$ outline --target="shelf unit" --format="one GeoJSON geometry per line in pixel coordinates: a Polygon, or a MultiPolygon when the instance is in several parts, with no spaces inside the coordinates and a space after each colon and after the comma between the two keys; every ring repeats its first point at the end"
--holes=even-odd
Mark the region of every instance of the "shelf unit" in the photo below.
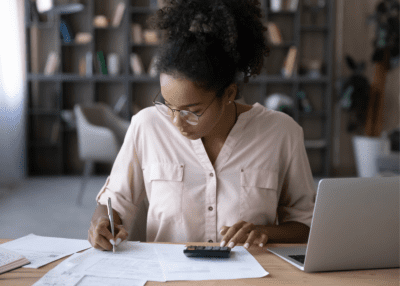
{"type": "MultiPolygon", "coordinates": [[[[72,110],[75,103],[104,102],[113,106],[121,95],[127,95],[127,103],[121,115],[129,120],[133,114],[132,107],[134,103],[143,108],[151,105],[151,97],[159,90],[159,78],[145,75],[133,76],[129,63],[129,56],[133,51],[141,56],[146,70],[157,46],[145,44],[133,44],[131,37],[131,23],[140,23],[145,28],[145,19],[157,10],[153,0],[122,0],[118,1],[96,0],[80,0],[85,7],[83,11],[75,14],[67,14],[49,15],[45,22],[41,21],[31,13],[33,3],[29,0],[25,0],[25,18],[27,53],[27,77],[28,119],[27,130],[28,146],[28,175],[71,175],[82,174],[83,164],[78,157],[76,130],[67,126],[61,118],[61,110],[72,110]],[[102,75],[95,69],[91,77],[80,76],[78,72],[78,61],[89,50],[95,59],[96,52],[101,50],[106,55],[112,51],[120,56],[121,72],[118,76],[102,75]],[[63,43],[59,35],[60,18],[67,18],[76,32],[89,32],[94,39],[88,44],[63,43]],[[126,7],[121,24],[118,28],[95,28],[92,23],[95,15],[103,14],[111,19],[118,2],[124,2],[126,7]],[[60,68],[56,74],[49,76],[43,74],[45,62],[50,51],[56,51],[60,57],[60,68]],[[36,42],[36,63],[33,63],[32,44],[36,42]]],[[[330,174],[332,63],[334,1],[326,1],[326,6],[318,13],[317,24],[310,24],[309,7],[301,0],[296,12],[283,11],[276,13],[269,11],[269,0],[260,0],[265,20],[276,22],[283,33],[284,43],[278,46],[269,45],[271,49],[270,57],[266,58],[263,73],[259,76],[251,79],[241,93],[247,104],[263,103],[269,94],[280,92],[286,93],[296,101],[293,117],[303,128],[305,136],[305,144],[314,177],[326,177],[330,174]],[[327,72],[317,79],[295,73],[291,78],[285,78],[280,75],[280,68],[288,50],[293,45],[297,47],[299,62],[304,57],[311,58],[316,57],[324,62],[327,72]],[[302,112],[298,107],[296,95],[299,90],[304,90],[312,103],[316,106],[315,111],[308,113],[302,112]],[[319,42],[322,37],[322,43],[318,49],[318,44],[312,45],[311,54],[304,40],[311,35],[311,41],[319,42]]],[[[101,174],[108,174],[110,166],[101,166],[95,170],[101,174]]]]}

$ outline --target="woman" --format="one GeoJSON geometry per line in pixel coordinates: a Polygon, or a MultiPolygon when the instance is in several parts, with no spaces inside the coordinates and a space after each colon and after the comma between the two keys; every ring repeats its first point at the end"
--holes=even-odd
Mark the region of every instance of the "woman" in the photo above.
{"type": "Polygon", "coordinates": [[[252,245],[263,247],[267,242],[306,242],[313,212],[315,193],[312,175],[306,153],[302,128],[291,118],[283,113],[269,110],[257,103],[252,106],[236,103],[235,99],[239,98],[238,86],[240,75],[244,76],[244,84],[250,76],[260,74],[263,64],[263,59],[269,51],[264,38],[265,29],[260,21],[261,11],[258,0],[199,0],[175,1],[169,0],[165,8],[159,10],[149,21],[153,28],[166,31],[167,37],[160,50],[157,68],[160,73],[161,90],[153,98],[155,106],[144,109],[133,117],[124,142],[114,164],[110,175],[97,197],[98,206],[92,218],[88,239],[95,248],[110,250],[113,244],[127,239],[137,207],[146,195],[149,200],[147,228],[147,241],[194,242],[218,242],[231,247],[243,242],[246,248],[252,245]],[[115,239],[110,233],[106,207],[108,197],[112,197],[116,234],[115,239]]]}

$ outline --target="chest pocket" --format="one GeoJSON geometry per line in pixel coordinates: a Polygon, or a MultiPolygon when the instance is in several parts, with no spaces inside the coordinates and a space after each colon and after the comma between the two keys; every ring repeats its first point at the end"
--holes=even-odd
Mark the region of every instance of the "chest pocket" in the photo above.
{"type": "Polygon", "coordinates": [[[148,216],[157,220],[180,220],[182,215],[182,204],[183,182],[184,164],[155,163],[149,167],[147,177],[151,184],[151,193],[149,203],[149,209],[148,216]]]}
{"type": "Polygon", "coordinates": [[[274,224],[275,220],[278,200],[277,196],[278,180],[278,173],[263,169],[242,169],[240,176],[241,183],[240,200],[240,216],[242,220],[258,225],[274,224]]]}

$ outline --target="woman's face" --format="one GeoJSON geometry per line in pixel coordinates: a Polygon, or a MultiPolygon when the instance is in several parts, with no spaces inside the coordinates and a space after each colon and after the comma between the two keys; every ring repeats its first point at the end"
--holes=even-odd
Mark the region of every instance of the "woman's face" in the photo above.
{"type": "Polygon", "coordinates": [[[216,98],[216,92],[212,91],[208,92],[201,89],[189,80],[177,78],[167,74],[161,73],[160,76],[161,94],[165,101],[166,105],[173,109],[186,110],[191,111],[199,115],[204,114],[200,117],[197,125],[192,125],[188,123],[180,117],[179,112],[175,112],[174,121],[171,117],[171,122],[177,127],[181,134],[189,139],[194,140],[207,136],[214,130],[217,125],[223,123],[224,114],[225,110],[225,106],[222,102],[221,98],[216,98]]]}

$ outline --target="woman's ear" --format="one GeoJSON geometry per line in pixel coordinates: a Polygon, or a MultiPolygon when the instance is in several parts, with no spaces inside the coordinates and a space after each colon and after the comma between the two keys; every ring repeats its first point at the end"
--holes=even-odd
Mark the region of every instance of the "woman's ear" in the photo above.
{"type": "Polygon", "coordinates": [[[235,100],[237,93],[237,85],[236,83],[232,83],[230,86],[229,85],[225,91],[224,98],[224,102],[227,104],[229,104],[229,101],[233,102],[235,100]]]}

